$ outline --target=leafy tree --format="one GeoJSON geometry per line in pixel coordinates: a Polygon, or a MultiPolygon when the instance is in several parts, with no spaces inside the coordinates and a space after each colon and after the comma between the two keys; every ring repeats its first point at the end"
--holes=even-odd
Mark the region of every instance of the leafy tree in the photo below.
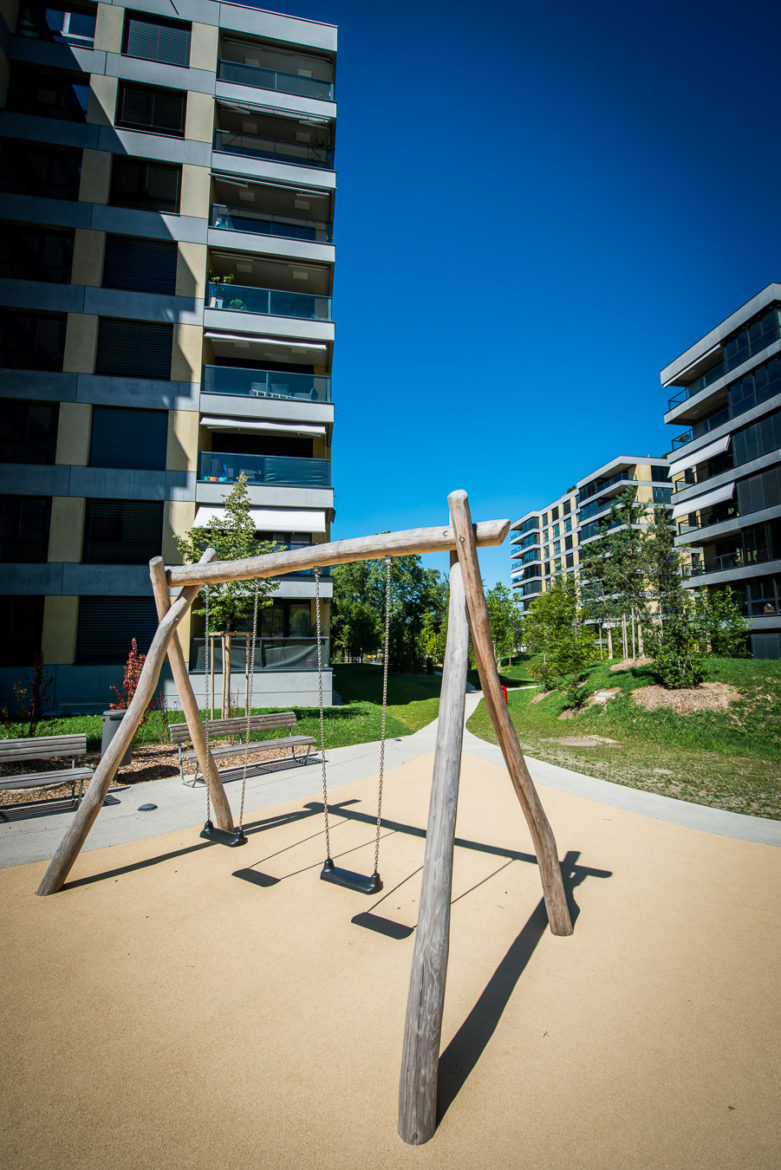
{"type": "Polygon", "coordinates": [[[696,618],[703,645],[714,655],[720,657],[749,657],[748,643],[749,627],[742,614],[738,598],[729,585],[719,590],[702,590],[696,600],[696,618]]]}
{"type": "Polygon", "coordinates": [[[646,578],[647,570],[646,538],[643,526],[646,515],[644,507],[636,502],[636,487],[630,487],[619,496],[598,528],[600,539],[584,549],[582,574],[588,585],[588,598],[591,605],[610,624],[619,617],[627,633],[624,639],[624,652],[628,653],[630,635],[632,656],[643,652],[642,624],[647,615],[646,578]]]}
{"type": "Polygon", "coordinates": [[[521,638],[522,618],[518,604],[518,600],[508,587],[499,581],[485,596],[489,617],[495,658],[499,663],[503,657],[511,657],[521,638]]]}
{"type": "Polygon", "coordinates": [[[695,687],[701,682],[704,676],[703,660],[699,652],[697,625],[691,612],[691,604],[687,602],[681,611],[668,614],[665,620],[660,644],[654,659],[655,669],[662,685],[670,689],[677,689],[695,687]]]}
{"type": "Polygon", "coordinates": [[[657,604],[657,618],[662,629],[667,616],[687,612],[687,603],[679,554],[674,545],[674,527],[670,510],[658,505],[654,510],[653,523],[646,536],[647,581],[657,604]]]}
{"type": "Polygon", "coordinates": [[[594,635],[580,620],[577,591],[572,579],[556,582],[533,602],[523,622],[522,635],[528,649],[538,657],[529,665],[529,672],[548,690],[556,679],[568,674],[575,674],[575,684],[579,683],[586,669],[595,658],[596,650],[594,635]]]}
{"type": "MultiPolygon", "coordinates": [[[[224,512],[204,526],[195,526],[182,536],[176,538],[178,548],[186,563],[196,563],[207,548],[214,547],[219,560],[235,560],[262,555],[276,550],[281,546],[256,538],[254,521],[251,516],[246,476],[242,474],[224,499],[224,512]]],[[[228,718],[230,705],[231,647],[233,634],[253,610],[256,583],[250,580],[220,583],[209,586],[209,622],[211,635],[220,634],[222,641],[223,678],[222,715],[228,718]]],[[[271,596],[277,587],[274,579],[259,579],[258,584],[258,608],[272,605],[271,596]]],[[[202,590],[193,608],[196,613],[205,613],[205,591],[202,590]]]]}
{"type": "Polygon", "coordinates": [[[351,657],[361,657],[374,652],[381,644],[383,635],[378,616],[365,601],[344,601],[337,645],[351,657]]]}
{"type": "Polygon", "coordinates": [[[438,660],[439,640],[438,622],[437,616],[433,610],[429,609],[423,614],[420,638],[420,647],[421,653],[426,663],[427,670],[430,670],[434,662],[438,660]]]}

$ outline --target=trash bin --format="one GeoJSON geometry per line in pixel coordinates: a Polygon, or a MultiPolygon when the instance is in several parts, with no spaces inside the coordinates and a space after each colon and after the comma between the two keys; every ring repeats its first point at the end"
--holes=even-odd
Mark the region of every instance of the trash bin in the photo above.
{"type": "Polygon", "coordinates": [[[506,705],[508,704],[507,691],[506,687],[505,686],[500,684],[503,697],[506,705]]]}
{"type": "MultiPolygon", "coordinates": [[[[124,710],[109,710],[102,713],[101,757],[104,755],[117,732],[125,712],[124,710]]],[[[123,767],[132,762],[132,742],[118,766],[123,767]]]]}

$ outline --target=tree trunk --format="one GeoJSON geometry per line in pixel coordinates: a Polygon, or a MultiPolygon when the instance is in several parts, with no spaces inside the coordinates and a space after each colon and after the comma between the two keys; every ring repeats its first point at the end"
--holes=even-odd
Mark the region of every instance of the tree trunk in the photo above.
{"type": "Polygon", "coordinates": [[[644,657],[644,644],[642,628],[641,622],[638,617],[637,629],[638,641],[638,652],[640,657],[644,657]]]}
{"type": "Polygon", "coordinates": [[[222,637],[222,663],[223,685],[221,712],[221,718],[230,718],[230,693],[231,671],[231,633],[227,630],[222,637]]]}
{"type": "Polygon", "coordinates": [[[627,624],[626,613],[622,611],[622,646],[624,659],[628,658],[629,654],[627,630],[627,624]]]}
{"type": "Polygon", "coordinates": [[[636,637],[636,629],[635,610],[633,606],[630,611],[632,646],[632,657],[636,658],[637,654],[636,637]]]}
{"type": "Polygon", "coordinates": [[[612,660],[613,656],[612,626],[609,618],[607,624],[608,659],[612,660]]]}

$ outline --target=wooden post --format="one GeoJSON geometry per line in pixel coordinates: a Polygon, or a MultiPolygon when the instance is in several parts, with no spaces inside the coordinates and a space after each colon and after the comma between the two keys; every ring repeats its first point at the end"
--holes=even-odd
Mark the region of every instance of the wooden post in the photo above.
{"type": "Polygon", "coordinates": [[[449,495],[451,525],[457,535],[457,552],[464,576],[464,584],[474,650],[484,698],[512,781],[531,834],[538,862],[549,923],[553,935],[568,935],[572,933],[572,925],[553,833],[528,770],[514,727],[502,695],[496,664],[493,657],[490,624],[479,567],[467,495],[464,491],[457,491],[449,495]]]}
{"type": "MultiPolygon", "coordinates": [[[[187,723],[193,747],[197,755],[199,768],[209,787],[216,827],[231,832],[234,828],[230,806],[215,762],[208,749],[205,731],[196,697],[194,693],[178,634],[175,629],[168,647],[168,657],[176,687],[187,723]]],[[[159,621],[163,621],[171,606],[163,559],[158,556],[149,562],[150,575],[159,621]]],[[[207,549],[200,561],[206,564],[217,556],[214,549],[207,549]]]]}
{"type": "Polygon", "coordinates": [[[61,889],[102,806],[117,769],[137,730],[154,693],[170,639],[198,593],[198,587],[189,587],[183,590],[159,625],[147,654],[134,697],[121,721],[117,731],[96,769],[81,803],[37,890],[39,896],[49,895],[61,889]]]}
{"type": "Polygon", "coordinates": [[[437,1086],[440,1039],[448,956],[453,853],[463,733],[468,650],[468,626],[462,572],[455,553],[451,555],[449,620],[441,693],[421,893],[407,1007],[399,1092],[398,1133],[407,1144],[423,1144],[432,1137],[436,1124],[437,1086]]]}

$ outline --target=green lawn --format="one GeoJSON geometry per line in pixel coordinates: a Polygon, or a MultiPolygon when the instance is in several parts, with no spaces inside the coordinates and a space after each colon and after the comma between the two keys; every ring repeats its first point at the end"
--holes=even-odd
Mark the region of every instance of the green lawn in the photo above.
{"type": "MultiPolygon", "coordinates": [[[[590,707],[569,719],[559,719],[566,703],[558,690],[537,703],[531,701],[537,691],[518,691],[509,695],[509,709],[523,747],[531,756],[622,784],[733,811],[781,819],[781,663],[736,659],[709,659],[705,681],[727,682],[740,689],[741,699],[722,712],[704,711],[681,715],[669,710],[645,711],[632,701],[631,691],[656,681],[650,666],[612,673],[605,664],[591,670],[588,691],[619,686],[622,692],[604,707],[590,707]],[[591,740],[591,747],[563,744],[562,739],[600,737],[614,744],[591,740]]],[[[473,733],[495,743],[495,737],[483,703],[467,725],[473,733]]]]}

